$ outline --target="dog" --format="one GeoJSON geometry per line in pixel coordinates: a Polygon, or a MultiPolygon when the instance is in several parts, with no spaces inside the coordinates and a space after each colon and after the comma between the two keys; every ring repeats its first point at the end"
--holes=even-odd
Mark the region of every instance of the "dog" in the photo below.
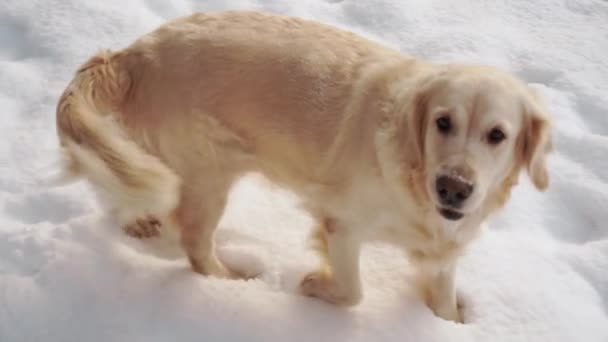
{"type": "Polygon", "coordinates": [[[99,52],[79,68],[57,104],[58,139],[67,158],[66,171],[86,177],[131,235],[152,236],[159,229],[176,234],[193,270],[206,276],[239,277],[217,258],[214,251],[214,231],[223,212],[232,183],[246,173],[260,173],[273,182],[298,194],[306,211],[317,221],[314,236],[323,264],[301,280],[300,292],[345,307],[357,304],[362,296],[358,259],[362,242],[383,241],[398,245],[416,268],[425,301],[437,316],[454,321],[462,321],[453,281],[458,258],[480,231],[481,222],[504,205],[524,168],[539,191],[548,188],[547,156],[551,149],[551,119],[539,97],[526,84],[505,72],[486,66],[430,63],[399,52],[380,43],[331,26],[307,20],[256,11],[231,11],[195,14],[170,21],[121,50],[99,52]]]}

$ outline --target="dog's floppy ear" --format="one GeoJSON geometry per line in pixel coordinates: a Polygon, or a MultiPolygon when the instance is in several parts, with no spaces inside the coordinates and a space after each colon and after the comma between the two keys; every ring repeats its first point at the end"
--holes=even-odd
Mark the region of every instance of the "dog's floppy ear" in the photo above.
{"type": "Polygon", "coordinates": [[[551,125],[551,120],[544,107],[536,95],[533,93],[525,107],[524,131],[523,144],[523,159],[527,168],[530,177],[536,188],[542,191],[548,187],[549,183],[549,176],[547,168],[547,155],[552,149],[551,125]]]}
{"type": "Polygon", "coordinates": [[[428,80],[416,90],[410,100],[406,113],[406,120],[409,150],[412,154],[413,168],[418,169],[422,168],[424,165],[425,143],[425,139],[428,117],[428,104],[431,97],[436,88],[436,80],[428,80]]]}

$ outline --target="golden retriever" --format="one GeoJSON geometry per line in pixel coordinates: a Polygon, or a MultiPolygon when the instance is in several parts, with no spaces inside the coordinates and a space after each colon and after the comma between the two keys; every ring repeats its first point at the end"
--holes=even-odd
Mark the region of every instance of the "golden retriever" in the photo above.
{"type": "Polygon", "coordinates": [[[236,276],[215,257],[213,237],[232,184],[245,173],[260,172],[272,181],[299,194],[306,209],[319,222],[314,235],[325,264],[301,280],[300,292],[335,304],[354,305],[362,298],[358,262],[361,243],[374,239],[399,245],[418,269],[427,304],[440,317],[461,322],[455,293],[454,273],[458,256],[476,235],[484,218],[504,204],[522,168],[526,168],[535,186],[543,191],[549,183],[545,160],[550,147],[550,119],[539,100],[527,86],[510,75],[490,67],[427,63],[351,33],[307,20],[259,12],[233,11],[214,13],[199,13],[169,22],[120,51],[103,51],[82,65],[60,99],[57,110],[58,135],[69,161],[68,170],[86,176],[132,235],[153,235],[160,224],[162,232],[176,232],[195,272],[222,277],[236,276]]]}

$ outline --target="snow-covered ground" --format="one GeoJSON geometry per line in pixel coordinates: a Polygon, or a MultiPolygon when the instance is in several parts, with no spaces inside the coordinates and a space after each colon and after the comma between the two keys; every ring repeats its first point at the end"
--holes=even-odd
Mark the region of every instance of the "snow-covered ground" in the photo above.
{"type": "Polygon", "coordinates": [[[608,2],[600,0],[485,1],[413,0],[312,0],[306,1],[258,0],[202,1],[180,0],[0,0],[0,278],[0,342],[35,341],[551,341],[608,341],[608,2]],[[83,182],[56,189],[41,185],[46,177],[56,171],[57,147],[54,124],[54,105],[76,67],[99,48],[120,48],[170,18],[197,10],[215,10],[231,8],[261,8],[336,24],[383,41],[416,56],[441,61],[478,62],[502,67],[537,85],[556,119],[556,151],[550,159],[552,186],[546,194],[538,194],[524,177],[506,210],[492,220],[487,231],[462,260],[458,276],[458,288],[465,300],[465,326],[437,319],[408,288],[408,266],[398,253],[386,246],[367,246],[362,257],[365,297],[361,305],[346,311],[294,293],[299,276],[312,268],[316,260],[305,244],[311,220],[298,210],[293,196],[253,178],[242,181],[234,192],[218,236],[221,255],[228,263],[248,263],[264,272],[259,280],[233,281],[201,277],[189,271],[185,260],[173,249],[156,240],[142,241],[128,238],[98,209],[91,191],[83,182]]]}

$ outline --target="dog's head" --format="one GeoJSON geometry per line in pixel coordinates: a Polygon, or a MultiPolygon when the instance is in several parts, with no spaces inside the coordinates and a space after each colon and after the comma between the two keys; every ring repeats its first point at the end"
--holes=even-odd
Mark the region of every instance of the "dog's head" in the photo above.
{"type": "Polygon", "coordinates": [[[528,86],[508,75],[492,68],[465,66],[449,66],[424,82],[410,98],[405,121],[407,140],[406,153],[411,154],[414,166],[421,171],[426,199],[443,218],[454,221],[481,211],[483,215],[504,203],[512,186],[516,183],[520,170],[525,167],[533,183],[540,191],[546,189],[549,181],[545,157],[551,147],[550,120],[539,100],[528,86]]]}

